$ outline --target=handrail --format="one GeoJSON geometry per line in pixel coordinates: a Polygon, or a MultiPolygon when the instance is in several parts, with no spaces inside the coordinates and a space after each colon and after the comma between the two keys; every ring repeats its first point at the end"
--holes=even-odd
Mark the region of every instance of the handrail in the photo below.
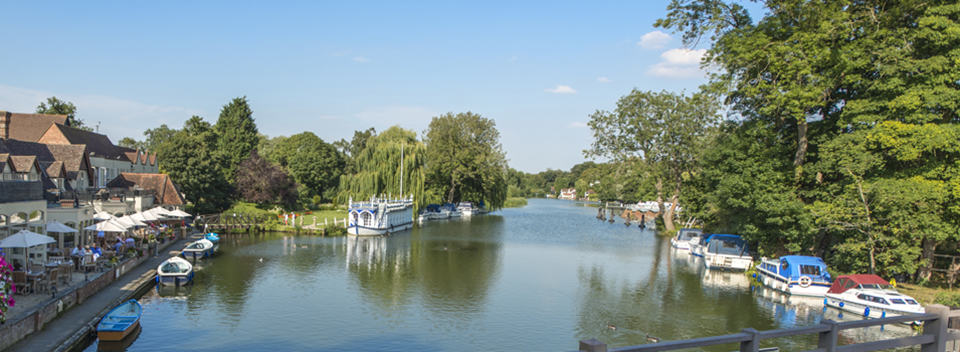
{"type": "MultiPolygon", "coordinates": [[[[839,322],[826,320],[817,325],[761,331],[746,329],[739,333],[708,337],[680,340],[610,349],[616,352],[643,352],[668,351],[725,344],[739,343],[741,352],[759,352],[759,342],[762,340],[802,335],[819,334],[818,348],[812,351],[833,352],[837,351],[856,352],[874,351],[920,345],[922,352],[942,352],[946,347],[946,341],[960,339],[960,335],[955,332],[948,332],[947,325],[950,318],[960,316],[960,311],[951,311],[949,307],[934,304],[926,307],[926,313],[867,320],[839,322]],[[838,341],[838,332],[843,330],[909,322],[914,321],[924,322],[923,335],[839,346],[838,341]]],[[[606,344],[596,339],[580,340],[579,351],[594,352],[608,352],[606,344]]]]}

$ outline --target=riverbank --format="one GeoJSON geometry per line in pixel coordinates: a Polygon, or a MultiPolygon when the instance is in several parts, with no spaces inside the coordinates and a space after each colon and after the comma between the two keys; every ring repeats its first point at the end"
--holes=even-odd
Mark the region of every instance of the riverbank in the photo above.
{"type": "Polygon", "coordinates": [[[163,261],[179,252],[189,238],[164,243],[159,250],[174,249],[156,256],[145,256],[126,262],[118,268],[103,272],[88,281],[89,283],[71,292],[65,292],[42,306],[37,308],[35,314],[31,314],[16,322],[8,322],[4,328],[10,335],[0,340],[5,342],[3,350],[16,351],[69,351],[85,342],[88,335],[102,316],[108,311],[121,302],[140,295],[154,283],[155,268],[163,261]]]}

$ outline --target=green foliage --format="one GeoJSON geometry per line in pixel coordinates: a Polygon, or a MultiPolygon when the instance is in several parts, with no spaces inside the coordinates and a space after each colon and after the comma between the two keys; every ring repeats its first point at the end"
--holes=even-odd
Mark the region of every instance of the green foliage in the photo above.
{"type": "Polygon", "coordinates": [[[372,137],[377,135],[375,128],[371,127],[363,131],[355,131],[351,140],[349,141],[342,139],[333,143],[339,152],[345,156],[347,167],[344,173],[353,173],[360,169],[359,168],[355,159],[363,150],[366,146],[368,140],[372,137]]]}
{"type": "Polygon", "coordinates": [[[166,124],[161,124],[160,126],[152,129],[147,129],[144,133],[145,139],[142,144],[144,150],[153,151],[157,151],[163,143],[171,138],[177,131],[177,130],[169,128],[166,124]]]}
{"type": "Polygon", "coordinates": [[[192,210],[201,213],[215,213],[230,206],[233,192],[231,185],[222,172],[220,154],[216,153],[215,146],[216,138],[213,133],[211,125],[198,116],[194,116],[185,123],[183,129],[173,134],[170,138],[159,145],[160,171],[169,175],[184,195],[192,210]]]}
{"type": "Polygon", "coordinates": [[[345,167],[345,162],[341,154],[336,151],[334,147],[310,132],[305,132],[288,137],[278,138],[269,151],[271,160],[286,168],[300,186],[300,199],[310,199],[315,196],[321,196],[322,200],[330,200],[334,198],[340,178],[345,167]]]}
{"type": "Polygon", "coordinates": [[[955,308],[960,307],[960,292],[950,291],[942,291],[936,295],[934,303],[944,305],[955,308]]]}
{"type": "Polygon", "coordinates": [[[77,118],[76,115],[77,108],[73,103],[61,100],[54,96],[47,98],[46,102],[42,102],[37,106],[36,111],[37,113],[46,114],[51,114],[66,115],[66,125],[72,127],[88,131],[93,131],[91,127],[85,125],[84,121],[77,118]]]}
{"type": "Polygon", "coordinates": [[[251,151],[257,147],[259,140],[257,127],[254,121],[252,111],[245,97],[239,97],[234,99],[222,108],[218,119],[212,130],[216,138],[216,152],[220,155],[222,173],[230,180],[234,179],[237,166],[250,155],[251,151]]]}
{"type": "Polygon", "coordinates": [[[359,169],[355,174],[343,174],[340,179],[340,190],[337,197],[339,202],[344,203],[350,198],[357,200],[369,198],[373,196],[400,196],[400,176],[403,175],[403,195],[412,195],[416,206],[421,208],[424,204],[435,203],[440,199],[437,195],[430,192],[426,187],[426,146],[415,137],[417,133],[394,126],[379,134],[368,139],[365,147],[354,159],[359,169]],[[403,161],[401,166],[401,152],[403,161]]]}
{"type": "Polygon", "coordinates": [[[143,142],[138,141],[130,137],[125,137],[120,140],[119,140],[118,144],[119,146],[133,149],[142,150],[144,149],[144,145],[143,142]]]}
{"type": "Polygon", "coordinates": [[[254,149],[249,157],[240,164],[236,174],[236,188],[245,201],[256,203],[260,205],[280,204],[291,208],[297,199],[296,184],[292,178],[286,174],[280,166],[272,164],[261,156],[254,149]]]}
{"type": "Polygon", "coordinates": [[[527,205],[528,203],[526,198],[520,197],[508,197],[504,203],[504,208],[512,208],[523,207],[527,205]]]}
{"type": "Polygon", "coordinates": [[[506,172],[507,168],[505,156],[499,141],[499,135],[494,121],[470,112],[455,114],[449,113],[433,118],[425,134],[426,156],[429,161],[428,167],[431,189],[436,189],[446,202],[455,203],[463,200],[470,201],[483,201],[489,209],[497,209],[503,206],[507,193],[506,172]]]}

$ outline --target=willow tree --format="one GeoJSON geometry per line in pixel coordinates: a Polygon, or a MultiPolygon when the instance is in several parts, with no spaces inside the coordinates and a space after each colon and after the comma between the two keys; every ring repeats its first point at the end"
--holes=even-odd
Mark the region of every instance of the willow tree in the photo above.
{"type": "Polygon", "coordinates": [[[341,175],[340,180],[340,190],[337,197],[340,202],[346,202],[349,198],[358,199],[367,199],[374,196],[412,196],[416,209],[438,198],[429,194],[425,186],[426,182],[425,166],[426,162],[426,145],[418,140],[415,132],[394,126],[379,134],[368,139],[365,147],[353,157],[357,168],[356,173],[341,175]],[[401,192],[401,174],[403,179],[401,192]]]}

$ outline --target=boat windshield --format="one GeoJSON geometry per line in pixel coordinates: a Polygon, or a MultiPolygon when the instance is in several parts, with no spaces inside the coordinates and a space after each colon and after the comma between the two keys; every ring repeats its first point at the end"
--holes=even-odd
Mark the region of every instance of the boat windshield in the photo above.
{"type": "Polygon", "coordinates": [[[162,267],[162,271],[166,273],[185,273],[189,271],[189,269],[185,267],[181,267],[178,265],[174,263],[167,263],[162,267]]]}
{"type": "Polygon", "coordinates": [[[688,241],[695,238],[699,237],[700,232],[692,231],[685,231],[680,234],[679,239],[679,240],[688,241]]]}
{"type": "Polygon", "coordinates": [[[891,285],[887,284],[861,284],[861,287],[865,289],[891,289],[892,287],[891,285]]]}
{"type": "Polygon", "coordinates": [[[747,255],[744,243],[737,241],[731,240],[721,239],[719,240],[711,240],[709,243],[709,252],[724,255],[735,255],[733,256],[747,255]]]}
{"type": "Polygon", "coordinates": [[[802,275],[820,276],[821,274],[821,269],[819,266],[815,265],[800,265],[800,271],[802,275]]]}

